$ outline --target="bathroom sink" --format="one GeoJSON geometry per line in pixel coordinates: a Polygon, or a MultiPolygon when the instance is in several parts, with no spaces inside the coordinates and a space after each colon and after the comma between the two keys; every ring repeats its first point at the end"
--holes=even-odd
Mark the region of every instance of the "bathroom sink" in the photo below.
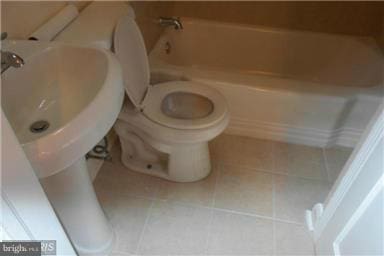
{"type": "Polygon", "coordinates": [[[2,107],[14,130],[24,150],[39,178],[48,177],[68,167],[88,152],[99,141],[103,138],[115,121],[121,108],[124,95],[120,65],[110,52],[100,49],[75,46],[53,42],[9,41],[3,44],[2,49],[16,53],[24,59],[25,65],[20,68],[10,68],[1,75],[2,83],[2,107]]]}
{"type": "Polygon", "coordinates": [[[17,68],[11,67],[1,74],[2,86],[2,107],[44,189],[47,196],[77,251],[82,255],[106,255],[111,250],[114,239],[113,232],[96,197],[86,164],[85,154],[104,137],[116,120],[121,108],[124,97],[122,74],[120,64],[111,52],[104,50],[54,42],[8,41],[2,45],[2,51],[8,51],[16,54],[24,59],[24,66],[17,68]]]}

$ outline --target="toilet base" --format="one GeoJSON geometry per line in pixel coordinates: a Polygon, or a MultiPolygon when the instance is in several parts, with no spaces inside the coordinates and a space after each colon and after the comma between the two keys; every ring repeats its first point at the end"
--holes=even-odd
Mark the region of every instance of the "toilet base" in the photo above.
{"type": "Polygon", "coordinates": [[[131,170],[177,182],[192,182],[200,180],[208,176],[211,170],[211,166],[209,153],[208,142],[204,142],[192,144],[184,144],[176,146],[164,145],[159,145],[159,143],[148,143],[141,138],[132,131],[119,134],[122,150],[122,154],[121,158],[124,165],[131,170]]]}

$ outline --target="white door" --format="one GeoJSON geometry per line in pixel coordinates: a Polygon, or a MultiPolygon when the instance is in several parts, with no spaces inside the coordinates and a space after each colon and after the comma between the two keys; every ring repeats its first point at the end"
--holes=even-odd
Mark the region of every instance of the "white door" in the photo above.
{"type": "Polygon", "coordinates": [[[314,233],[314,237],[317,255],[384,255],[384,169],[383,159],[384,155],[384,114],[383,110],[384,104],[382,104],[368,126],[359,143],[356,147],[335,184],[325,204],[324,212],[315,224],[314,233]]]}
{"type": "Polygon", "coordinates": [[[44,192],[15,135],[2,111],[1,122],[1,142],[2,146],[1,157],[1,211],[0,228],[2,240],[56,240],[56,255],[76,255],[76,254],[70,242],[52,208],[44,192]]]}

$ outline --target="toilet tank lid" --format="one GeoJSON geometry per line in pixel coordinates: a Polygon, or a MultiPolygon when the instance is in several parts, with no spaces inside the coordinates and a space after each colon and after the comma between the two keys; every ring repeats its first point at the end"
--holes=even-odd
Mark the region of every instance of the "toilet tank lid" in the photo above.
{"type": "Polygon", "coordinates": [[[113,40],[113,31],[119,19],[123,16],[134,16],[134,11],[129,5],[124,2],[113,1],[113,2],[104,1],[102,2],[94,1],[85,8],[76,19],[61,32],[55,39],[55,41],[100,47],[106,49],[111,49],[113,40]]]}

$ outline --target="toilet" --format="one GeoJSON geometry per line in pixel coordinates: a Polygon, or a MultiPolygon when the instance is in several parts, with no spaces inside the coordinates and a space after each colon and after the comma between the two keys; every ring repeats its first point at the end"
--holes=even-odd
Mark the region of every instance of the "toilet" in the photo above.
{"type": "Polygon", "coordinates": [[[220,93],[208,86],[189,81],[175,81],[150,85],[150,77],[149,66],[144,43],[141,33],[134,19],[130,14],[120,18],[115,29],[114,38],[114,51],[122,66],[125,88],[128,99],[125,103],[114,127],[121,143],[122,153],[122,163],[131,170],[178,182],[193,182],[204,178],[211,172],[211,166],[208,142],[221,133],[227,127],[229,120],[229,114],[226,101],[220,93]]]}
{"type": "Polygon", "coordinates": [[[123,71],[125,90],[127,96],[114,128],[120,140],[122,151],[121,156],[122,162],[128,169],[139,172],[177,182],[192,182],[205,178],[211,170],[208,142],[221,133],[227,127],[229,120],[229,114],[226,101],[220,93],[208,86],[190,81],[175,81],[151,85],[149,65],[143,38],[135,20],[134,10],[128,5],[124,3],[94,2],[84,9],[78,18],[54,40],[58,41],[100,47],[113,50],[120,62],[123,71]]]}

